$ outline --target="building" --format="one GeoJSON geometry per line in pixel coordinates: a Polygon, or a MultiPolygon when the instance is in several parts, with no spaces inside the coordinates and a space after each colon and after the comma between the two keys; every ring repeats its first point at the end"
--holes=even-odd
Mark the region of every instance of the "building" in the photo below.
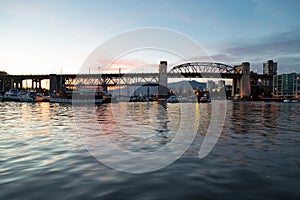
{"type": "Polygon", "coordinates": [[[269,60],[265,63],[263,63],[263,74],[266,75],[273,75],[271,76],[277,75],[277,62],[273,62],[273,60],[269,60]]]}
{"type": "Polygon", "coordinates": [[[273,93],[275,97],[280,98],[300,98],[300,74],[292,73],[288,74],[275,75],[273,78],[273,83],[274,81],[273,88],[273,93]]]}
{"type": "MultiPolygon", "coordinates": [[[[273,62],[273,60],[269,60],[265,63],[263,63],[263,74],[266,75],[272,76],[277,75],[277,69],[278,71],[277,62],[273,62]]],[[[271,86],[273,85],[273,81],[271,80],[265,80],[263,84],[266,86],[271,86]]]]}

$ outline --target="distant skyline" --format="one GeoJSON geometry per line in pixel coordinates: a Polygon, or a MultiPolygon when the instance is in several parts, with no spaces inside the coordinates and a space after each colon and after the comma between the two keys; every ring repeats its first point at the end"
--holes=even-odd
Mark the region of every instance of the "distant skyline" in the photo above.
{"type": "MultiPolygon", "coordinates": [[[[89,0],[65,0],[61,1],[55,0],[0,0],[0,71],[6,71],[11,74],[36,74],[63,73],[77,73],[83,63],[89,54],[103,42],[120,33],[138,28],[149,27],[157,27],[171,29],[183,33],[201,44],[210,57],[216,62],[220,62],[230,65],[236,65],[242,62],[250,62],[252,71],[262,73],[263,61],[272,60],[278,63],[278,73],[300,72],[300,1],[296,0],[230,0],[226,1],[218,0],[205,1],[197,0],[172,0],[166,1],[150,0],[117,0],[113,1],[89,0]]],[[[131,64],[127,63],[126,67],[130,68],[131,64]]]]}

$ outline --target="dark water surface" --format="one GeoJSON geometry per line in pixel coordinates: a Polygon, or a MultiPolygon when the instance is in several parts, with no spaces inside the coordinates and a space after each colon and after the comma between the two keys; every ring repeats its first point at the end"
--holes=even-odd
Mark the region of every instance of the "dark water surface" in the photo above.
{"type": "MultiPolygon", "coordinates": [[[[227,102],[227,114],[223,131],[215,148],[204,159],[199,159],[198,154],[201,140],[207,127],[207,121],[203,121],[194,142],[184,155],[169,166],[157,171],[140,174],[134,174],[117,171],[102,164],[89,153],[81,143],[75,124],[71,105],[64,105],[45,103],[29,103],[0,102],[0,199],[118,199],[267,199],[300,199],[300,104],[269,103],[261,102],[227,102]]],[[[159,133],[169,132],[183,119],[177,116],[178,104],[167,105],[167,111],[166,116],[162,117],[160,112],[155,113],[155,103],[132,103],[129,104],[131,120],[136,120],[138,125],[134,129],[142,133],[152,129],[159,133]],[[167,128],[159,124],[168,121],[167,128]]],[[[117,131],[113,122],[110,105],[97,107],[98,119],[105,131],[109,133],[111,138],[116,140],[132,151],[139,150],[134,148],[137,144],[146,148],[155,148],[169,141],[174,136],[152,138],[145,140],[136,141],[126,137],[116,137],[117,131]]],[[[123,113],[120,107],[118,118],[120,123],[131,132],[131,127],[126,125],[126,121],[129,117],[128,113],[123,113]]],[[[196,106],[201,113],[200,118],[210,114],[209,103],[196,106]]],[[[186,104],[190,112],[195,112],[195,104],[186,104]]],[[[184,113],[183,118],[189,118],[188,113],[184,113]]]]}

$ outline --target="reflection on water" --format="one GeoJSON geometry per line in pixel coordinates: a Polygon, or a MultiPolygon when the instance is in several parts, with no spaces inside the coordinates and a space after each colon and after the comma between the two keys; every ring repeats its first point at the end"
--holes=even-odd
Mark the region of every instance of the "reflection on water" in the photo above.
{"type": "MultiPolygon", "coordinates": [[[[193,125],[185,128],[198,131],[193,143],[183,156],[168,167],[158,171],[137,175],[116,171],[100,163],[85,149],[80,140],[74,118],[74,108],[70,105],[64,105],[44,103],[28,103],[0,102],[0,190],[0,199],[238,199],[285,199],[290,198],[299,199],[300,195],[300,108],[298,104],[291,104],[256,102],[227,102],[226,107],[227,111],[225,124],[221,137],[212,152],[202,160],[198,158],[199,149],[209,126],[210,118],[212,114],[211,104],[183,104],[188,112],[183,112],[178,104],[168,104],[164,107],[156,103],[131,103],[109,104],[92,108],[96,114],[89,112],[77,117],[86,123],[87,129],[95,129],[88,126],[89,122],[96,122],[102,130],[101,134],[105,134],[123,148],[134,152],[143,151],[150,152],[171,142],[180,126],[181,121],[188,122],[193,125]]],[[[85,107],[76,107],[77,109],[88,109],[85,107]]],[[[132,163],[140,161],[132,159],[132,163]]]]}
{"type": "Polygon", "coordinates": [[[101,107],[97,111],[99,124],[104,134],[107,134],[109,139],[115,142],[122,147],[132,151],[138,151],[151,148],[155,149],[170,142],[176,133],[179,127],[179,123],[181,115],[180,108],[170,104],[168,109],[157,103],[141,103],[135,104],[122,102],[124,103],[107,105],[101,107]],[[134,145],[135,141],[137,145],[134,145]]]}

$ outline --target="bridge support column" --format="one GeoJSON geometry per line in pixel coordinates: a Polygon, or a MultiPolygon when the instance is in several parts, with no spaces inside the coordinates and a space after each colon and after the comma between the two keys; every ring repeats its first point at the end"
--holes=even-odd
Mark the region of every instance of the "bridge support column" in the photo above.
{"type": "Polygon", "coordinates": [[[49,90],[50,94],[52,94],[58,92],[58,78],[56,74],[50,74],[50,82],[49,80],[50,84],[50,92],[49,90]]]}
{"type": "Polygon", "coordinates": [[[4,92],[4,80],[2,79],[0,79],[0,92],[4,92]]]}
{"type": "Polygon", "coordinates": [[[10,81],[10,89],[14,89],[14,80],[13,77],[10,81]]]}
{"type": "Polygon", "coordinates": [[[239,90],[241,89],[238,88],[240,84],[238,83],[240,82],[239,79],[235,79],[237,78],[233,79],[232,86],[232,98],[234,98],[236,94],[239,94],[239,90]]]}
{"type": "Polygon", "coordinates": [[[41,83],[41,79],[32,79],[32,84],[31,88],[37,90],[38,89],[42,89],[41,83]]]}
{"type": "Polygon", "coordinates": [[[65,85],[65,77],[64,79],[63,75],[50,74],[50,92],[51,94],[55,93],[59,93],[61,95],[63,94],[65,87],[64,89],[65,85]]]}
{"type": "Polygon", "coordinates": [[[17,80],[13,79],[11,82],[12,88],[17,89],[22,89],[22,80],[17,80]]]}
{"type": "Polygon", "coordinates": [[[243,70],[243,74],[241,78],[241,92],[240,94],[242,98],[249,98],[251,94],[250,76],[250,64],[249,62],[245,62],[243,63],[242,64],[243,70]]]}
{"type": "Polygon", "coordinates": [[[236,68],[236,69],[242,73],[242,77],[241,78],[236,80],[236,86],[234,82],[233,87],[234,94],[239,94],[241,98],[250,98],[251,93],[250,76],[250,63],[248,62],[244,62],[236,68]]]}
{"type": "Polygon", "coordinates": [[[35,82],[33,78],[31,81],[31,89],[34,89],[34,84],[35,82]]]}
{"type": "Polygon", "coordinates": [[[11,83],[10,79],[3,79],[3,83],[2,87],[3,85],[2,92],[3,92],[7,91],[11,89],[12,89],[11,83]]]}
{"type": "Polygon", "coordinates": [[[168,90],[167,73],[167,61],[161,61],[159,67],[159,80],[158,93],[158,97],[161,98],[166,98],[168,95],[168,90]]]}

